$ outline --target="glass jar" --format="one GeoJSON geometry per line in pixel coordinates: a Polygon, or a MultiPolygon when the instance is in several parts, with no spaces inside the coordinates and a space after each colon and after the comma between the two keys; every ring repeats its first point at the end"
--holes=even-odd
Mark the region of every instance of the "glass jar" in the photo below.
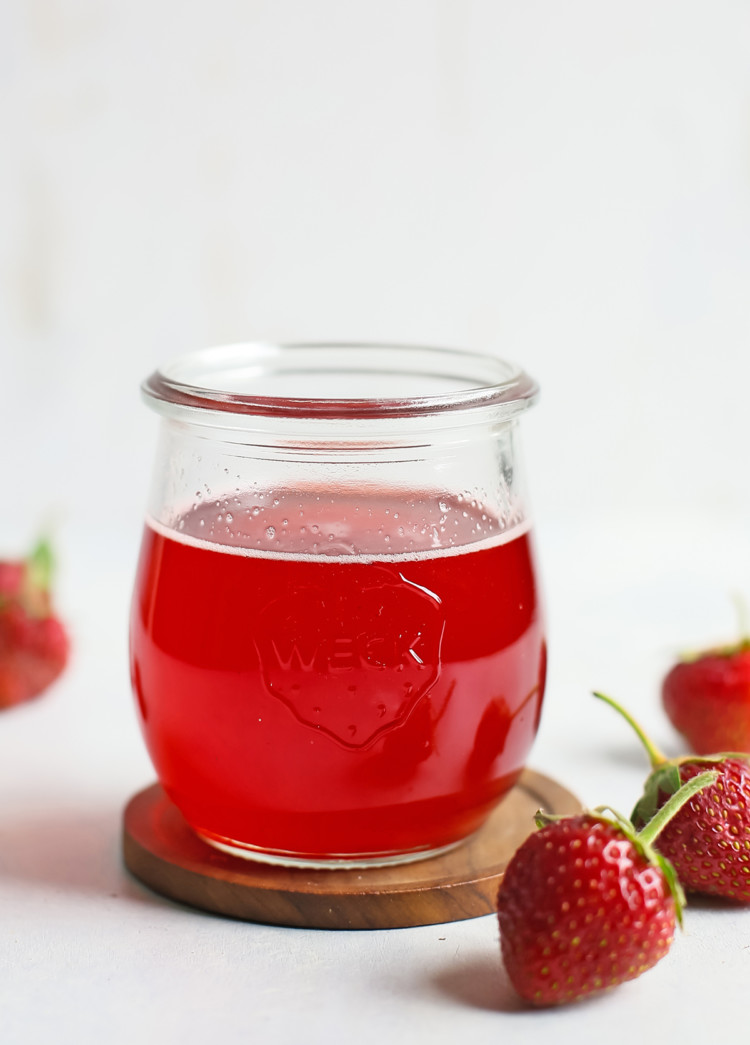
{"type": "Polygon", "coordinates": [[[536,398],[537,386],[521,369],[493,357],[457,351],[404,346],[242,344],[193,352],[154,373],[142,386],[146,401],[163,419],[132,607],[131,674],[142,729],[159,781],[188,823],[206,842],[235,854],[290,865],[333,867],[374,865],[423,858],[445,850],[475,832],[518,778],[538,728],[545,681],[546,648],[518,443],[518,417],[536,398]]]}

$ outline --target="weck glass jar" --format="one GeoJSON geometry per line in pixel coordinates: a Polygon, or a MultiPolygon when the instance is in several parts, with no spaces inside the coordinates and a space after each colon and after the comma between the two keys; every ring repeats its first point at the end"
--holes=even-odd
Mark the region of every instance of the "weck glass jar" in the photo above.
{"type": "Polygon", "coordinates": [[[321,867],[366,866],[421,858],[441,852],[475,832],[518,778],[538,728],[545,681],[545,640],[518,442],[518,417],[536,399],[537,386],[521,369],[488,355],[411,346],[241,344],[193,352],[155,372],[142,386],[146,401],[161,417],[160,437],[132,607],[131,674],[143,734],[160,782],[189,825],[211,845],[258,860],[321,867]]]}

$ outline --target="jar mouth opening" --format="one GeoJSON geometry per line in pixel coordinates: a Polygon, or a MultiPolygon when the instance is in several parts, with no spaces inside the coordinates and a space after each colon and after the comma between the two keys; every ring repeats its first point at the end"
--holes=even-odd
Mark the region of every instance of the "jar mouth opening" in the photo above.
{"type": "Polygon", "coordinates": [[[161,414],[200,422],[200,412],[297,419],[347,420],[425,416],[494,407],[505,420],[529,406],[538,396],[538,384],[516,364],[489,355],[461,350],[394,344],[342,343],[305,343],[283,344],[241,343],[204,349],[189,353],[157,369],[141,386],[146,401],[161,414]]]}

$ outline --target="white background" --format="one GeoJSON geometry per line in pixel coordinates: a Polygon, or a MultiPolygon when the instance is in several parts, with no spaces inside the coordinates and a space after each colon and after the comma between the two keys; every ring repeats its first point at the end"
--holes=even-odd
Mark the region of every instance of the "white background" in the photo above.
{"type": "Polygon", "coordinates": [[[548,606],[552,657],[546,716],[532,762],[590,801],[629,804],[644,769],[618,724],[586,697],[592,687],[606,688],[634,706],[666,746],[678,744],[658,708],[658,680],[678,648],[732,637],[732,588],[750,597],[750,410],[750,5],[739,0],[633,0],[629,4],[579,0],[292,0],[196,3],[192,0],[3,0],[0,23],[0,553],[21,552],[40,528],[52,528],[60,557],[59,596],[76,644],[72,666],[55,693],[0,720],[0,961],[7,1042],[130,1040],[194,1040],[212,1030],[241,1042],[262,1028],[270,1041],[336,1040],[335,1028],[364,1040],[484,1040],[558,1028],[560,1040],[600,1021],[613,1042],[633,1001],[656,1020],[659,990],[673,1000],[710,980],[711,1019],[738,1020],[747,976],[747,917],[699,907],[691,933],[659,970],[601,1004],[535,1023],[514,1013],[508,990],[495,994],[495,928],[486,920],[434,930],[338,937],[228,924],[158,904],[122,875],[117,848],[118,815],[127,796],[152,778],[130,707],[125,653],[127,605],[157,426],[137,395],[139,382],[160,362],[191,348],[232,340],[388,339],[483,349],[518,360],[541,382],[543,399],[523,423],[548,606]]]}
{"type": "Polygon", "coordinates": [[[596,510],[645,515],[666,506],[684,517],[705,509],[748,518],[750,487],[743,468],[750,427],[745,395],[750,376],[750,7],[740,1],[639,0],[626,4],[428,0],[114,3],[108,0],[6,0],[0,9],[0,418],[4,490],[15,541],[51,513],[71,526],[129,532],[141,512],[154,432],[138,399],[138,382],[160,362],[195,346],[244,339],[391,339],[483,349],[518,360],[541,382],[544,397],[526,437],[537,513],[586,519],[596,510]]]}

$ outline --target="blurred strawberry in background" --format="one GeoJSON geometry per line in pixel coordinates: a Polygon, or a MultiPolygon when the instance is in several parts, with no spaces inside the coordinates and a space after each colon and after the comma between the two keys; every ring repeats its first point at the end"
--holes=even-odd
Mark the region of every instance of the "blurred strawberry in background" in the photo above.
{"type": "Polygon", "coordinates": [[[734,595],[739,626],[739,639],[732,643],[686,655],[672,667],[663,680],[661,694],[664,709],[673,726],[687,741],[694,752],[701,754],[713,754],[719,752],[750,752],[750,618],[746,601],[741,595],[734,595]]]}
{"type": "Polygon", "coordinates": [[[7,708],[40,695],[59,677],[68,662],[70,644],[65,628],[54,612],[51,595],[51,583],[54,565],[52,552],[48,541],[40,541],[27,559],[18,561],[0,561],[0,709],[7,708]]]}

